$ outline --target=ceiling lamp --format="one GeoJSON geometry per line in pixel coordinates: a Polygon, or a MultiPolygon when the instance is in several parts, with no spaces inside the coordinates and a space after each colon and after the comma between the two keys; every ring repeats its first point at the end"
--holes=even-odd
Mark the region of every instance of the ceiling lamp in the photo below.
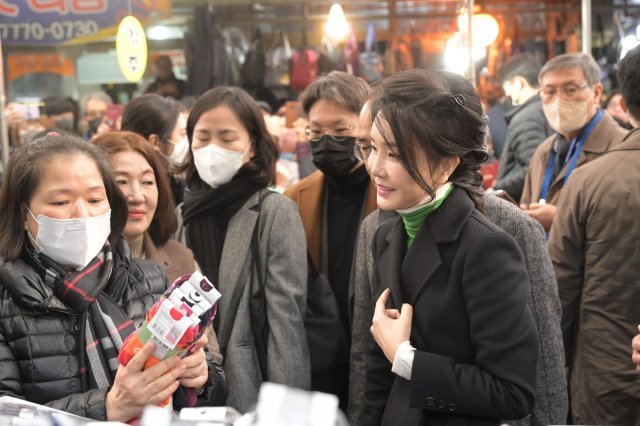
{"type": "Polygon", "coordinates": [[[324,26],[324,30],[327,35],[332,41],[337,42],[344,41],[349,34],[350,28],[345,16],[344,12],[340,4],[335,3],[331,6],[327,21],[324,26]]]}
{"type": "MultiPolygon", "coordinates": [[[[499,34],[499,26],[495,18],[489,14],[481,13],[472,15],[472,36],[474,47],[478,47],[485,48],[492,44],[497,38],[499,34]]],[[[458,19],[458,28],[467,28],[466,20],[467,18],[466,14],[461,14],[458,19]]]]}
{"type": "Polygon", "coordinates": [[[499,34],[499,27],[495,18],[489,14],[474,14],[472,17],[472,34],[473,40],[478,42],[482,47],[486,47],[492,44],[497,38],[499,34]]]}

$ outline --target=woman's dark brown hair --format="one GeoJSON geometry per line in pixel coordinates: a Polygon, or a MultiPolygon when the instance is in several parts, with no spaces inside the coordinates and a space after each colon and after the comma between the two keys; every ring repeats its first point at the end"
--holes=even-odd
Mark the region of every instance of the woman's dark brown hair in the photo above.
{"type": "MultiPolygon", "coordinates": [[[[201,96],[192,107],[187,122],[187,133],[191,147],[193,140],[193,135],[196,124],[202,115],[215,108],[223,105],[228,107],[245,127],[251,141],[254,155],[248,163],[244,164],[243,168],[249,171],[255,183],[266,186],[275,185],[275,167],[278,156],[278,149],[272,137],[267,130],[264,119],[259,107],[254,99],[242,89],[237,87],[220,86],[210,90],[201,96]]],[[[200,179],[196,170],[191,149],[182,171],[186,171],[186,182],[190,185],[196,177],[200,179]]]]}
{"type": "Polygon", "coordinates": [[[148,231],[151,238],[156,246],[161,246],[165,244],[178,227],[168,175],[162,160],[148,141],[138,134],[131,132],[122,131],[106,133],[93,138],[90,142],[101,149],[110,157],[117,153],[124,152],[136,152],[144,157],[153,170],[158,191],[158,200],[156,209],[148,231]]]}
{"type": "Polygon", "coordinates": [[[113,245],[124,229],[128,215],[127,203],[123,195],[113,177],[109,162],[100,150],[72,134],[59,131],[36,139],[32,142],[17,149],[13,154],[8,164],[0,192],[0,257],[7,261],[13,261],[18,259],[27,241],[25,230],[26,208],[30,203],[33,194],[39,186],[47,164],[62,158],[72,159],[78,157],[83,157],[95,163],[102,177],[111,210],[111,232],[108,240],[113,245]]]}
{"type": "Polygon", "coordinates": [[[375,90],[371,104],[371,117],[381,131],[385,144],[397,146],[400,161],[409,174],[430,196],[435,197],[435,192],[423,178],[420,173],[417,152],[422,151],[427,155],[429,169],[434,170],[443,158],[459,157],[460,163],[449,177],[450,182],[466,190],[478,208],[482,209],[482,177],[479,171],[481,165],[488,157],[485,141],[487,127],[479,97],[471,84],[461,76],[447,71],[414,69],[395,74],[385,79],[375,90]],[[388,126],[388,131],[384,131],[385,122],[388,126]]]}
{"type": "Polygon", "coordinates": [[[167,144],[176,125],[178,117],[181,112],[181,107],[178,102],[170,98],[165,98],[156,94],[145,94],[132,99],[126,106],[123,113],[121,129],[127,131],[138,133],[148,140],[151,135],[156,135],[163,144],[167,144]]]}

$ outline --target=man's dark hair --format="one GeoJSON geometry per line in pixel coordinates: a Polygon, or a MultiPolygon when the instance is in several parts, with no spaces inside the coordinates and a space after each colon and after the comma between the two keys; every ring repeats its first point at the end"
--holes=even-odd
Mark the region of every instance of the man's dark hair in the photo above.
{"type": "Polygon", "coordinates": [[[619,63],[618,77],[619,79],[622,95],[628,110],[630,114],[636,121],[640,121],[640,45],[628,51],[626,55],[619,63]]]}
{"type": "Polygon", "coordinates": [[[302,95],[302,103],[305,114],[308,115],[313,105],[318,101],[322,99],[328,100],[357,115],[359,114],[370,93],[370,87],[364,80],[360,78],[341,71],[333,71],[310,84],[302,95]]]}
{"type": "Polygon", "coordinates": [[[499,81],[501,85],[517,76],[523,77],[531,87],[538,88],[538,77],[541,67],[540,63],[531,53],[525,53],[512,56],[505,64],[503,64],[498,73],[499,81]]]}
{"type": "Polygon", "coordinates": [[[55,115],[62,114],[68,112],[74,112],[74,106],[73,101],[69,98],[58,96],[49,96],[42,99],[42,103],[44,104],[43,110],[44,114],[49,115],[55,115]]]}

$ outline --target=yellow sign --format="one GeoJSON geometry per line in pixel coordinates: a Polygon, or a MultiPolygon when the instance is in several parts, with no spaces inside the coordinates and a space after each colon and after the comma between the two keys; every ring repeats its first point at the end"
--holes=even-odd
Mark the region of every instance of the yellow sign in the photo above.
{"type": "Polygon", "coordinates": [[[147,64],[147,46],[145,32],[143,27],[139,20],[132,16],[127,16],[121,22],[118,28],[116,39],[116,52],[120,69],[126,79],[132,82],[137,82],[142,78],[147,64]]]}

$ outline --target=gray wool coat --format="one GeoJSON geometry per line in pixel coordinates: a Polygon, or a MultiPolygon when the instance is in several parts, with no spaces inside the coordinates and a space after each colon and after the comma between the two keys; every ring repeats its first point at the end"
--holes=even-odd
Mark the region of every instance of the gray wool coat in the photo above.
{"type": "MultiPolygon", "coordinates": [[[[531,289],[528,304],[535,321],[540,340],[539,347],[535,406],[530,418],[514,424],[534,425],[565,424],[567,416],[568,405],[564,367],[564,353],[560,323],[561,309],[554,272],[547,251],[545,234],[540,224],[514,205],[495,196],[484,196],[485,214],[491,221],[513,237],[521,250],[528,271],[531,289]]],[[[394,217],[397,213],[378,210],[369,215],[361,224],[353,272],[351,277],[355,291],[351,355],[349,399],[349,420],[353,426],[362,425],[364,421],[366,356],[367,348],[373,341],[369,330],[373,315],[372,275],[374,270],[372,251],[372,242],[379,224],[394,217]]]]}
{"type": "MultiPolygon", "coordinates": [[[[304,323],[304,315],[306,307],[307,279],[306,238],[297,207],[290,199],[274,193],[264,199],[260,209],[259,234],[259,248],[260,264],[265,285],[266,306],[269,331],[267,354],[267,367],[268,381],[304,389],[310,389],[310,363],[304,323]]],[[[262,380],[254,339],[251,327],[249,304],[251,274],[241,274],[247,277],[244,282],[238,283],[242,270],[252,266],[252,233],[258,218],[258,193],[250,198],[229,221],[221,258],[217,286],[221,294],[218,313],[220,320],[219,329],[224,328],[227,321],[234,322],[223,364],[229,393],[227,404],[243,413],[249,411],[256,402],[262,380]],[[237,312],[228,312],[231,295],[238,284],[244,287],[237,312]]],[[[186,242],[185,232],[178,232],[176,239],[186,242]]],[[[183,231],[182,218],[179,213],[179,231],[183,231]]],[[[181,213],[181,205],[176,210],[181,213]]],[[[256,281],[258,274],[253,274],[256,281]]],[[[256,282],[254,288],[259,288],[256,282]]]]}

